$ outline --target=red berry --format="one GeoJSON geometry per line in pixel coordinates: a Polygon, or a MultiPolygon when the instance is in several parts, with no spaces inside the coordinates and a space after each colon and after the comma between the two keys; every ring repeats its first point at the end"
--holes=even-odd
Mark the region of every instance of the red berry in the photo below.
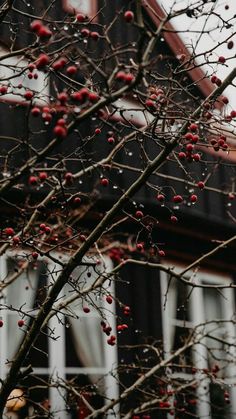
{"type": "Polygon", "coordinates": [[[51,232],[51,228],[47,226],[46,226],[44,232],[45,230],[45,232],[48,236],[51,232]]]}
{"type": "Polygon", "coordinates": [[[56,125],[53,130],[53,131],[56,136],[56,137],[61,138],[65,138],[67,134],[67,130],[66,128],[59,125],[56,125]]]}
{"type": "Polygon", "coordinates": [[[73,204],[77,205],[76,206],[80,204],[81,202],[81,198],[79,197],[75,197],[73,200],[73,204]]]}
{"type": "Polygon", "coordinates": [[[198,198],[197,195],[193,194],[190,196],[190,200],[193,204],[194,203],[196,202],[198,198]]]}
{"type": "Polygon", "coordinates": [[[192,143],[190,143],[186,145],[186,149],[188,153],[189,151],[191,154],[192,150],[193,152],[194,146],[192,143]]]}
{"type": "Polygon", "coordinates": [[[138,249],[136,250],[142,251],[144,247],[142,243],[137,243],[136,247],[138,249]]]}
{"type": "Polygon", "coordinates": [[[36,107],[33,107],[31,111],[31,114],[35,117],[39,116],[41,112],[40,108],[36,107]]]}
{"type": "Polygon", "coordinates": [[[34,176],[30,176],[29,179],[29,184],[32,185],[36,185],[38,182],[38,177],[34,176]]]}
{"type": "Polygon", "coordinates": [[[223,63],[225,63],[226,60],[224,56],[219,56],[218,61],[218,62],[223,63]]]}
{"type": "Polygon", "coordinates": [[[217,80],[217,76],[215,75],[214,74],[211,78],[211,82],[214,84],[215,84],[217,80]]]}
{"type": "Polygon", "coordinates": [[[93,40],[97,41],[99,37],[99,33],[95,31],[91,31],[93,32],[90,32],[90,36],[93,40]]]}
{"type": "Polygon", "coordinates": [[[20,243],[20,238],[18,236],[14,236],[12,239],[14,244],[17,245],[20,243]]]}
{"type": "Polygon", "coordinates": [[[139,219],[143,217],[143,215],[144,215],[142,211],[138,210],[137,210],[135,214],[136,218],[140,218],[139,219]]]}
{"type": "Polygon", "coordinates": [[[88,37],[89,37],[90,33],[90,31],[88,29],[84,28],[81,30],[81,36],[85,38],[88,37]]]}
{"type": "Polygon", "coordinates": [[[236,117],[236,110],[232,110],[230,114],[231,117],[234,118],[236,117]]]}
{"type": "Polygon", "coordinates": [[[3,320],[0,319],[0,327],[3,327],[4,323],[3,320]]]}
{"type": "Polygon", "coordinates": [[[96,128],[95,130],[95,134],[98,135],[101,133],[101,129],[100,128],[96,128]]]}
{"type": "Polygon", "coordinates": [[[95,103],[99,100],[99,95],[94,92],[90,92],[88,98],[90,102],[95,103]]]}
{"type": "Polygon", "coordinates": [[[18,320],[18,326],[21,327],[25,324],[24,320],[20,319],[22,320],[18,320]]]}
{"type": "Polygon", "coordinates": [[[39,256],[37,252],[33,252],[32,254],[32,258],[36,260],[38,257],[39,256]]]}
{"type": "Polygon", "coordinates": [[[126,73],[122,71],[119,71],[116,75],[116,79],[120,81],[125,81],[126,79],[126,73]]]}
{"type": "Polygon", "coordinates": [[[45,121],[50,122],[52,119],[52,115],[49,113],[43,113],[42,115],[42,119],[45,121]]]}
{"type": "Polygon", "coordinates": [[[38,32],[41,28],[43,26],[41,21],[39,20],[34,20],[32,23],[31,21],[30,28],[33,32],[38,32]]]}
{"type": "Polygon", "coordinates": [[[178,222],[178,218],[176,216],[172,215],[171,218],[170,218],[172,223],[177,223],[178,222]]]}
{"type": "Polygon", "coordinates": [[[29,71],[32,72],[33,72],[33,71],[36,67],[37,66],[33,63],[30,63],[28,66],[29,71]]]}
{"type": "Polygon", "coordinates": [[[227,45],[228,50],[229,49],[232,49],[234,45],[234,42],[231,40],[230,40],[227,45]]]}
{"type": "Polygon", "coordinates": [[[61,104],[63,105],[67,102],[68,98],[68,94],[66,92],[62,92],[58,94],[57,97],[61,104]]]}
{"type": "Polygon", "coordinates": [[[145,102],[145,105],[150,108],[155,108],[155,104],[151,99],[147,99],[145,102]]]}
{"type": "Polygon", "coordinates": [[[197,124],[193,123],[191,123],[189,127],[190,131],[194,131],[193,132],[197,131],[198,127],[197,124]]]}
{"type": "Polygon", "coordinates": [[[74,178],[72,173],[71,172],[67,172],[66,174],[65,172],[64,178],[67,183],[72,183],[74,178]]]}
{"type": "Polygon", "coordinates": [[[84,17],[86,16],[80,13],[76,15],[76,18],[77,22],[82,23],[84,22],[86,18],[84,17]]]}
{"type": "Polygon", "coordinates": [[[34,94],[33,92],[28,90],[28,91],[25,92],[24,96],[26,100],[31,100],[33,98],[34,94]]]}
{"type": "Polygon", "coordinates": [[[191,142],[195,144],[196,143],[199,141],[199,136],[196,134],[195,133],[192,137],[191,142]]]}
{"type": "Polygon", "coordinates": [[[61,58],[57,60],[52,64],[52,68],[56,71],[60,70],[64,67],[67,62],[67,60],[65,58],[61,58]]]}
{"type": "Polygon", "coordinates": [[[125,77],[125,80],[126,84],[130,84],[134,79],[134,75],[131,73],[127,73],[125,77]]]}
{"type": "Polygon", "coordinates": [[[45,181],[48,177],[47,173],[45,172],[40,172],[39,174],[39,178],[41,182],[45,181]]]}
{"type": "Polygon", "coordinates": [[[182,203],[183,201],[183,197],[180,195],[176,195],[173,197],[173,201],[176,203],[182,203]]]}
{"type": "Polygon", "coordinates": [[[178,156],[180,160],[184,160],[186,157],[186,153],[184,152],[179,152],[178,156]]]}
{"type": "Polygon", "coordinates": [[[52,36],[52,33],[49,28],[45,26],[41,26],[37,32],[38,36],[42,39],[40,40],[46,40],[52,36]]]}
{"type": "Polygon", "coordinates": [[[106,298],[106,300],[108,304],[112,304],[113,300],[111,296],[109,294],[106,298]]]}
{"type": "Polygon", "coordinates": [[[193,134],[191,132],[187,132],[184,137],[185,137],[185,139],[189,141],[190,140],[191,142],[193,138],[193,134]]]}
{"type": "Polygon", "coordinates": [[[165,196],[163,194],[159,194],[157,195],[157,199],[159,202],[163,202],[165,200],[165,196]]]}
{"type": "Polygon", "coordinates": [[[102,178],[100,181],[100,184],[105,187],[108,186],[109,182],[110,181],[106,178],[102,178]]]}
{"type": "Polygon", "coordinates": [[[2,94],[6,94],[8,89],[8,87],[9,86],[4,85],[0,86],[0,93],[2,94]]]}
{"type": "Polygon", "coordinates": [[[192,155],[194,156],[192,156],[195,162],[196,160],[196,162],[200,161],[200,154],[196,153],[194,154],[192,155]]]}
{"type": "Polygon", "coordinates": [[[114,144],[115,143],[115,139],[113,137],[109,137],[107,140],[109,144],[114,144]]]}
{"type": "Polygon", "coordinates": [[[235,198],[235,193],[232,193],[232,192],[228,194],[229,201],[230,200],[234,200],[235,198]]]}
{"type": "Polygon", "coordinates": [[[35,64],[36,64],[37,69],[41,69],[45,67],[45,66],[49,64],[50,60],[49,56],[46,54],[40,54],[40,55],[35,64]]]}
{"type": "Polygon", "coordinates": [[[40,226],[39,226],[42,231],[45,231],[46,225],[47,224],[41,223],[40,226]]]}
{"type": "Polygon", "coordinates": [[[83,307],[84,314],[85,313],[89,313],[90,311],[89,307],[83,307]]]}
{"type": "Polygon", "coordinates": [[[5,228],[5,234],[8,236],[13,236],[14,234],[15,233],[13,228],[9,227],[7,228],[5,228]]]}
{"type": "Polygon", "coordinates": [[[203,181],[199,181],[197,184],[197,186],[200,188],[198,189],[202,189],[206,186],[205,185],[203,181]]]}
{"type": "Polygon", "coordinates": [[[165,252],[163,250],[159,250],[158,253],[160,257],[165,257],[165,252]]]}
{"type": "Polygon", "coordinates": [[[226,96],[222,96],[221,99],[224,104],[228,104],[229,102],[228,98],[226,96]]]}
{"type": "Polygon", "coordinates": [[[221,86],[222,82],[221,79],[217,78],[216,83],[216,84],[218,87],[221,86]]]}
{"type": "Polygon", "coordinates": [[[133,21],[134,19],[134,13],[130,10],[129,10],[124,13],[124,17],[125,21],[129,23],[133,21]]]}
{"type": "Polygon", "coordinates": [[[77,73],[77,67],[73,65],[69,66],[66,70],[66,73],[69,75],[73,75],[77,73]]]}

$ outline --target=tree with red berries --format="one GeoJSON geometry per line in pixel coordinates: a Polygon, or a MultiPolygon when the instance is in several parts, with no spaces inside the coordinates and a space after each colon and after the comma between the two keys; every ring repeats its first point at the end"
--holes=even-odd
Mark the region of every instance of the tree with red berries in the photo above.
{"type": "Polygon", "coordinates": [[[180,5],[167,1],[165,7],[152,0],[120,1],[79,2],[65,1],[24,3],[16,0],[1,4],[0,17],[2,44],[0,51],[1,167],[0,189],[1,211],[0,353],[1,359],[0,417],[111,418],[154,418],[227,417],[234,417],[236,344],[234,291],[235,253],[235,105],[236,70],[234,66],[234,11],[227,2],[200,0],[180,5]]]}

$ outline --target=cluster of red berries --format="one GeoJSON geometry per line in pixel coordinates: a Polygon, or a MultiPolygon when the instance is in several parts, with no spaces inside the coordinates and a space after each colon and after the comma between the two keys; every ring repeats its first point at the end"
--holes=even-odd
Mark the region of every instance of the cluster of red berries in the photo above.
{"type": "Polygon", "coordinates": [[[117,331],[121,331],[126,330],[128,329],[128,325],[126,324],[119,324],[121,325],[117,325],[117,331]]]}
{"type": "Polygon", "coordinates": [[[66,122],[64,118],[59,118],[61,119],[58,119],[54,128],[53,131],[57,138],[61,138],[61,139],[66,137],[68,132],[66,125],[66,122]]]}
{"type": "Polygon", "coordinates": [[[123,307],[123,313],[125,316],[129,316],[131,311],[130,306],[126,305],[123,307]]]}
{"type": "Polygon", "coordinates": [[[98,40],[100,36],[98,32],[96,31],[91,31],[87,28],[82,28],[80,32],[82,37],[85,38],[91,38],[92,40],[96,41],[98,40]]]}
{"type": "Polygon", "coordinates": [[[133,82],[135,77],[132,73],[127,73],[123,71],[119,71],[116,75],[116,80],[120,81],[121,82],[125,82],[123,83],[129,84],[133,82]]]}
{"type": "Polygon", "coordinates": [[[34,63],[30,63],[27,68],[28,68],[29,72],[27,75],[28,78],[31,79],[38,79],[38,73],[36,72],[34,73],[35,68],[36,70],[36,65],[34,63]]]}
{"type": "Polygon", "coordinates": [[[220,149],[224,151],[227,151],[228,149],[228,144],[226,142],[226,137],[223,135],[222,135],[217,139],[211,139],[211,141],[210,142],[214,150],[215,151],[219,151],[220,149]]]}
{"type": "Polygon", "coordinates": [[[47,235],[51,234],[51,230],[52,232],[51,228],[44,223],[41,223],[39,227],[40,228],[40,232],[43,233],[47,234],[47,235]]]}
{"type": "Polygon", "coordinates": [[[85,87],[83,88],[82,88],[78,91],[72,93],[70,97],[72,100],[81,104],[83,104],[88,101],[88,102],[92,103],[96,103],[99,99],[100,98],[98,94],[95,92],[90,91],[85,87]]]}
{"type": "Polygon", "coordinates": [[[222,82],[221,79],[220,79],[215,75],[214,74],[211,78],[211,81],[214,85],[215,83],[218,87],[221,86],[222,82]]]}
{"type": "Polygon", "coordinates": [[[48,177],[48,176],[47,172],[40,172],[38,176],[35,176],[33,175],[29,177],[28,181],[31,186],[36,186],[39,182],[41,183],[45,182],[45,181],[48,177]]]}
{"type": "Polygon", "coordinates": [[[165,103],[166,100],[164,96],[164,91],[161,89],[155,89],[151,94],[146,100],[145,102],[145,106],[150,110],[155,110],[159,104],[161,104],[165,103]]]}
{"type": "Polygon", "coordinates": [[[52,35],[52,33],[50,29],[39,20],[34,20],[30,25],[30,27],[31,31],[37,34],[41,41],[47,41],[52,35]]]}
{"type": "Polygon", "coordinates": [[[117,247],[112,249],[109,252],[109,257],[114,261],[119,262],[117,263],[121,262],[122,257],[124,256],[124,252],[123,249],[121,249],[117,247]]]}

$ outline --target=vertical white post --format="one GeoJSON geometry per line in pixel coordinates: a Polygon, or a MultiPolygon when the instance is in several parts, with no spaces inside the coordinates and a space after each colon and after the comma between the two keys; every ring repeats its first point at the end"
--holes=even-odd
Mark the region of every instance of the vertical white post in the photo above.
{"type": "MultiPolygon", "coordinates": [[[[49,374],[53,381],[58,382],[66,380],[65,368],[66,364],[66,358],[65,345],[66,341],[64,319],[64,315],[58,314],[57,316],[53,316],[50,320],[48,325],[49,327],[49,335],[52,330],[52,337],[48,337],[49,345],[49,374]]],[[[59,386],[58,388],[50,387],[49,392],[49,398],[51,407],[51,411],[55,419],[65,419],[69,417],[66,411],[66,390],[65,390],[59,386]]],[[[51,274],[48,279],[49,284],[51,280],[56,281],[58,274],[60,271],[60,266],[51,263],[48,265],[48,269],[51,274]]]]}
{"type": "MultiPolygon", "coordinates": [[[[7,314],[7,310],[5,309],[0,311],[0,317],[2,318],[3,322],[3,326],[0,330],[0,378],[3,379],[6,377],[7,371],[7,367],[6,363],[8,348],[7,349],[8,341],[8,333],[7,314]]],[[[7,274],[7,259],[6,255],[4,255],[0,257],[0,281],[2,281],[6,278],[7,274]]],[[[7,288],[6,286],[4,293],[4,295],[7,295],[7,288]]]]}
{"type": "Polygon", "coordinates": [[[226,381],[228,380],[231,385],[229,389],[230,399],[230,406],[229,404],[230,412],[230,419],[234,419],[236,416],[236,386],[235,388],[236,380],[236,366],[235,362],[236,356],[236,350],[235,346],[236,342],[235,324],[231,321],[232,317],[235,312],[234,289],[230,288],[223,290],[224,299],[222,297],[224,319],[230,321],[224,324],[223,326],[226,332],[225,340],[233,345],[225,348],[229,349],[228,350],[228,355],[226,359],[228,358],[228,364],[225,369],[226,375],[226,381]]]}
{"type": "MultiPolygon", "coordinates": [[[[199,380],[199,384],[196,391],[197,395],[198,404],[197,405],[198,417],[206,419],[211,419],[210,399],[209,388],[209,381],[203,372],[203,370],[208,368],[208,358],[207,349],[205,345],[205,339],[200,337],[204,334],[204,326],[197,328],[198,335],[195,337],[201,339],[201,343],[197,343],[193,348],[194,354],[194,363],[198,371],[195,377],[199,380]]],[[[202,288],[196,287],[193,291],[192,300],[193,298],[193,303],[190,308],[194,325],[204,324],[205,320],[204,305],[203,292],[202,288]]]]}
{"type": "MultiPolygon", "coordinates": [[[[107,336],[103,333],[103,338],[104,356],[106,364],[105,367],[108,373],[105,377],[105,386],[106,390],[107,404],[112,399],[118,399],[119,395],[119,383],[117,373],[115,377],[110,372],[117,369],[118,363],[117,345],[111,346],[107,344],[107,336]]],[[[119,414],[119,405],[117,404],[107,415],[107,419],[112,419],[116,418],[119,419],[120,415],[119,414]]],[[[111,314],[108,318],[110,326],[112,327],[113,334],[116,334],[116,319],[114,314],[111,314]]],[[[113,266],[111,259],[105,257],[106,272],[110,272],[112,270],[113,266]]],[[[115,290],[114,282],[112,280],[110,287],[109,287],[111,294],[114,294],[115,290]]]]}

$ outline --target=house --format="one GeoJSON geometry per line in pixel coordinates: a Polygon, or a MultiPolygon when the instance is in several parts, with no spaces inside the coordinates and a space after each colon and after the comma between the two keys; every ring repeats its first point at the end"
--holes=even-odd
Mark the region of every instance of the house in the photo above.
{"type": "MultiPolygon", "coordinates": [[[[235,244],[221,248],[210,257],[203,259],[199,269],[188,269],[184,278],[202,286],[192,288],[173,277],[168,270],[174,266],[176,273],[183,271],[195,261],[235,234],[233,218],[235,169],[233,152],[206,150],[207,142],[197,148],[203,158],[179,163],[179,153],[167,160],[156,174],[150,177],[150,184],[139,191],[117,216],[113,230],[112,243],[108,233],[98,245],[107,249],[98,268],[92,253],[73,272],[54,305],[57,315],[52,316],[25,359],[24,367],[32,366],[33,372],[20,380],[18,387],[26,393],[12,398],[21,401],[20,410],[8,400],[6,416],[27,417],[48,417],[50,409],[61,419],[87,417],[91,407],[100,408],[106,400],[116,398],[125,386],[129,386],[138,374],[156,363],[150,346],[154,343],[162,359],[166,359],[185,342],[189,333],[198,324],[207,324],[201,332],[207,334],[203,345],[198,343],[175,360],[177,365],[168,366],[156,374],[143,392],[134,392],[121,407],[126,413],[129,408],[134,416],[141,402],[157,397],[164,401],[142,413],[154,418],[191,417],[219,418],[227,408],[227,417],[235,417],[235,391],[234,350],[224,342],[228,339],[235,340],[234,314],[235,304],[233,283],[235,268],[234,256],[235,244]],[[139,263],[125,263],[113,284],[106,282],[99,296],[95,293],[75,303],[72,298],[77,291],[81,293],[102,274],[110,271],[125,258],[133,256],[139,263]],[[112,344],[110,330],[123,325],[117,332],[118,346],[112,344]],[[116,375],[108,374],[118,361],[119,369],[120,389],[116,375]],[[173,394],[172,383],[185,387],[178,395],[173,394]],[[161,261],[167,270],[161,270],[150,265],[161,261]],[[59,306],[64,299],[72,301],[69,308],[59,306]],[[173,196],[183,196],[183,202],[173,202],[173,196]],[[196,379],[202,383],[197,389],[193,386],[196,379]],[[147,259],[150,266],[142,264],[147,259]],[[206,184],[204,189],[199,182],[206,184]]],[[[58,0],[50,11],[47,25],[54,34],[56,42],[37,46],[31,26],[33,16],[42,16],[47,1],[30,5],[17,2],[2,25],[1,78],[1,135],[4,141],[1,158],[2,176],[2,202],[1,219],[2,223],[1,272],[2,283],[0,360],[1,378],[5,377],[9,369],[9,364],[51,287],[69,256],[118,198],[135,180],[145,164],[145,153],[150,157],[162,149],[160,125],[154,123],[156,114],[146,102],[147,92],[144,85],[135,97],[130,94],[106,104],[106,109],[89,120],[84,119],[69,132],[65,144],[64,126],[59,124],[61,135],[55,148],[52,138],[58,113],[70,125],[81,111],[77,102],[70,102],[70,112],[66,111],[65,83],[69,83],[80,88],[88,79],[90,92],[97,94],[97,86],[105,89],[104,77],[98,66],[90,63],[78,70],[80,62],[91,56],[95,63],[102,57],[108,74],[113,65],[114,50],[107,57],[104,53],[105,38],[87,40],[86,25],[75,20],[74,12],[92,17],[91,27],[98,33],[110,22],[115,21],[108,34],[118,51],[124,67],[136,60],[135,44],[140,30],[134,25],[125,25],[121,7],[126,8],[122,1],[109,2],[58,0]],[[112,165],[109,160],[99,163],[123,138],[127,138],[127,144],[121,149],[112,165]],[[24,55],[14,53],[6,58],[10,31],[14,30],[15,51],[26,47],[24,55]],[[62,64],[55,51],[62,44],[66,50],[66,63],[62,64]],[[39,204],[37,223],[28,230],[27,223],[39,204]],[[22,229],[19,243],[12,241],[15,236],[7,228],[22,229]],[[49,58],[47,64],[37,61],[45,48],[49,58]],[[69,67],[76,62],[75,77],[71,83],[69,67]],[[136,141],[129,140],[129,135],[137,129],[136,141]],[[79,54],[70,38],[79,44],[79,54]],[[33,110],[28,106],[33,92],[33,110]],[[53,188],[50,199],[41,204],[53,188]],[[27,67],[33,61],[37,69],[27,67]],[[19,172],[27,160],[31,163],[19,172]],[[11,184],[12,175],[17,179],[11,184]]],[[[187,69],[183,66],[177,77],[168,111],[168,136],[175,135],[179,120],[196,108],[213,90],[214,86],[198,67],[187,69]]],[[[150,58],[156,71],[156,80],[150,70],[146,76],[146,82],[151,94],[165,98],[162,92],[170,88],[172,71],[180,66],[183,54],[188,61],[189,53],[169,22],[150,58]]],[[[142,4],[146,27],[151,35],[158,27],[165,13],[155,0],[145,0],[142,4]]],[[[108,417],[119,417],[119,406],[109,411],[108,417]]],[[[200,134],[212,135],[200,127],[200,134]]],[[[220,99],[217,107],[225,105],[220,99]]]]}

